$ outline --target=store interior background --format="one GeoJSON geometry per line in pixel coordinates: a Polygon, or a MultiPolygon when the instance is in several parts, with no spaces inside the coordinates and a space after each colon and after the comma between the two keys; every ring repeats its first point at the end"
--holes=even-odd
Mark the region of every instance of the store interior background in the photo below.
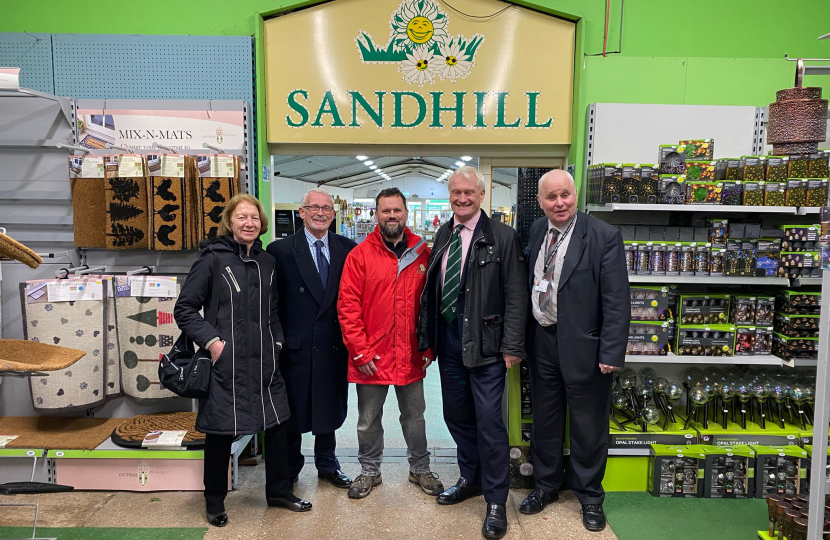
{"type": "MultiPolygon", "coordinates": [[[[828,32],[826,17],[806,15],[826,13],[825,0],[802,0],[797,5],[802,16],[782,17],[782,4],[771,0],[741,1],[699,0],[695,2],[664,2],[656,0],[626,2],[622,28],[622,49],[617,53],[620,40],[620,17],[622,0],[610,1],[607,43],[610,54],[602,56],[606,9],[605,0],[541,0],[510,2],[577,22],[573,140],[567,162],[576,165],[577,181],[581,184],[584,165],[586,109],[589,103],[644,103],[763,106],[774,100],[775,90],[792,86],[794,67],[782,57],[786,54],[808,58],[827,57],[827,44],[815,38],[828,32]]],[[[145,0],[139,4],[116,2],[104,3],[83,15],[84,31],[117,34],[260,36],[263,17],[323,2],[309,1],[239,0],[233,3],[217,2],[145,0]],[[151,17],[147,13],[164,14],[151,17]]],[[[0,32],[78,33],[77,14],[72,5],[56,0],[33,3],[10,3],[4,6],[0,32]]],[[[805,84],[830,88],[826,77],[807,77],[805,84]]],[[[269,156],[266,143],[258,140],[260,162],[269,156]]],[[[258,91],[264,91],[264,77],[258,77],[258,91]]],[[[198,98],[179,94],[153,97],[198,98]]],[[[539,48],[545,50],[544,36],[539,36],[539,48]]],[[[151,97],[137,95],[111,95],[107,97],[151,97]]],[[[137,91],[125,88],[124,93],[137,91]]]]}
{"type": "MultiPolygon", "coordinates": [[[[397,187],[406,195],[409,212],[408,227],[431,244],[436,229],[433,225],[435,215],[442,224],[451,217],[447,179],[452,171],[466,164],[478,167],[478,157],[461,154],[457,157],[372,155],[370,150],[367,155],[347,156],[271,156],[271,195],[274,209],[271,233],[273,239],[294,232],[292,225],[300,226],[298,211],[303,194],[318,186],[329,192],[339,204],[334,227],[337,232],[359,242],[375,229],[375,198],[378,192],[389,187],[397,187]],[[291,219],[286,228],[285,219],[291,219]]],[[[431,447],[438,449],[452,449],[455,445],[443,420],[442,402],[438,365],[428,368],[425,384],[427,436],[431,447]]],[[[494,167],[490,208],[484,208],[487,213],[510,225],[514,223],[518,169],[494,167]]],[[[389,392],[385,406],[385,440],[387,449],[402,449],[406,447],[399,422],[394,422],[398,411],[395,393],[389,392]]],[[[349,408],[345,425],[337,432],[339,448],[356,448],[357,398],[354,385],[350,385],[349,408]]],[[[304,443],[310,449],[313,445],[313,437],[307,433],[304,443]]]]}
{"type": "MultiPolygon", "coordinates": [[[[511,3],[577,22],[572,141],[566,162],[575,166],[577,185],[583,184],[588,105],[592,103],[642,103],[763,106],[774,100],[776,90],[793,86],[794,63],[785,61],[784,54],[809,58],[827,58],[829,43],[815,38],[828,32],[828,17],[808,15],[827,13],[826,0],[801,0],[797,7],[805,15],[782,17],[782,4],[771,0],[745,1],[699,0],[695,2],[667,2],[656,0],[626,2],[624,19],[620,19],[623,0],[611,0],[608,12],[607,55],[602,56],[606,19],[606,2],[599,0],[538,0],[511,3]]],[[[264,94],[262,39],[262,18],[323,2],[283,0],[241,0],[226,2],[144,0],[140,3],[108,2],[78,15],[77,6],[56,0],[37,2],[6,2],[0,22],[0,32],[39,34],[71,34],[79,31],[112,34],[139,42],[141,36],[255,36],[256,92],[264,94]]],[[[152,78],[150,85],[111,85],[105,95],[81,91],[72,98],[143,98],[206,99],[200,90],[172,83],[189,75],[159,48],[148,52],[148,63],[165,77],[152,78]]],[[[333,188],[332,194],[345,199],[372,198],[378,190],[393,184],[420,198],[446,199],[446,184],[414,169],[388,181],[349,188],[333,188]]],[[[301,195],[317,183],[293,179],[304,173],[274,163],[267,178],[257,166],[259,196],[270,209],[274,203],[298,203],[301,195]]],[[[437,368],[430,370],[427,426],[444,432],[430,432],[430,439],[439,446],[452,443],[443,424],[437,390],[437,368]]],[[[289,158],[268,145],[264,132],[264,111],[257,111],[257,159],[261,165],[289,158]]],[[[0,414],[23,414],[20,394],[0,393],[0,414]]],[[[491,209],[516,200],[515,192],[493,183],[491,209]]],[[[345,156],[336,156],[354,167],[366,167],[355,156],[364,154],[371,159],[392,159],[389,153],[373,156],[369,147],[345,156]]],[[[830,90],[829,78],[807,77],[804,84],[824,87],[825,96],[830,90]]],[[[453,164],[463,155],[477,156],[475,148],[459,148],[454,158],[439,158],[453,164]]],[[[109,406],[101,415],[130,414],[135,411],[117,411],[109,406]]],[[[545,53],[544,36],[538,36],[539,55],[545,53]]],[[[340,432],[353,436],[353,425],[347,424],[340,432]]],[[[387,421],[391,439],[397,422],[387,421]]],[[[95,70],[95,77],[106,77],[106,70],[95,70]]],[[[254,95],[225,97],[253,100],[254,95]]],[[[403,448],[402,439],[387,444],[403,448]]],[[[24,70],[22,85],[27,87],[26,77],[32,75],[24,70]]],[[[19,323],[4,317],[4,326],[19,323]]],[[[392,395],[387,406],[396,409],[392,395]]],[[[318,166],[331,157],[320,156],[318,166]]],[[[509,170],[502,179],[508,184],[509,170]]],[[[357,400],[351,395],[352,408],[357,400]]]]}
{"type": "MultiPolygon", "coordinates": [[[[592,103],[638,103],[744,105],[762,106],[774,100],[775,90],[792,86],[794,65],[784,60],[784,54],[817,58],[827,57],[827,43],[815,39],[828,31],[826,17],[781,17],[780,4],[770,0],[731,2],[700,0],[691,4],[652,0],[625,3],[621,22],[622,0],[611,0],[608,10],[607,56],[602,55],[606,18],[606,2],[598,0],[542,0],[511,3],[577,22],[572,139],[566,162],[574,165],[577,184],[581,186],[584,174],[587,106],[592,103]]],[[[83,15],[84,31],[121,35],[112,39],[141,41],[141,35],[168,36],[170,42],[177,36],[253,36],[257,94],[264,93],[263,18],[321,2],[242,0],[233,3],[147,0],[139,4],[117,2],[103,3],[83,15]],[[158,12],[164,16],[146,16],[158,12]]],[[[105,95],[79,80],[73,98],[150,98],[195,99],[211,97],[198,88],[174,82],[188,74],[165,52],[165,47],[146,48],[155,70],[166,75],[153,80],[153,84],[108,84],[105,95]]],[[[261,167],[257,166],[259,197],[269,209],[276,203],[295,203],[315,182],[293,180],[316,166],[332,167],[342,160],[344,167],[365,168],[354,156],[363,154],[382,163],[390,153],[375,157],[368,146],[348,155],[322,157],[271,166],[267,179],[261,167]]],[[[77,13],[72,5],[54,0],[35,3],[8,3],[0,20],[0,32],[62,34],[79,32],[77,13]]],[[[332,194],[347,200],[373,197],[380,188],[396,185],[419,198],[446,199],[446,185],[415,167],[390,180],[351,188],[331,188],[332,194]]],[[[266,143],[263,111],[257,110],[257,165],[289,159],[286,150],[266,143]]],[[[436,369],[427,380],[431,390],[428,426],[444,431],[430,434],[436,441],[452,443],[441,420],[436,369]]],[[[490,209],[511,206],[517,195],[506,186],[516,172],[506,169],[495,173],[490,209]]],[[[0,392],[0,414],[34,414],[28,407],[21,407],[21,396],[7,391],[4,398],[0,392]]],[[[804,0],[798,4],[803,13],[826,13],[825,0],[804,0]]],[[[454,157],[439,158],[448,169],[463,155],[477,156],[474,148],[459,148],[454,157]]],[[[135,414],[133,409],[109,406],[101,415],[135,414]]],[[[805,84],[830,88],[828,78],[808,77],[805,84]]],[[[253,100],[254,96],[227,95],[226,99],[253,100]]],[[[539,52],[545,50],[545,36],[538,36],[539,52]]],[[[23,70],[23,87],[31,74],[23,70]]],[[[394,411],[394,399],[389,399],[389,408],[394,411]]],[[[15,322],[4,317],[4,326],[15,322]]],[[[341,432],[353,432],[348,425],[341,432]]]]}

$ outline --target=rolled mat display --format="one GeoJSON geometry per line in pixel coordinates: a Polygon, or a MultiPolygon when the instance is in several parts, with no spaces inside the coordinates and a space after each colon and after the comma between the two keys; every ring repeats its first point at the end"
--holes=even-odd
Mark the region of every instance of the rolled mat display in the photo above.
{"type": "Polygon", "coordinates": [[[73,178],[70,180],[73,211],[74,244],[79,247],[90,247],[101,248],[106,247],[107,243],[106,229],[107,225],[105,186],[106,179],[102,178],[73,178]]]}
{"type": "Polygon", "coordinates": [[[143,178],[118,178],[108,178],[105,184],[106,206],[106,222],[105,227],[107,240],[106,247],[110,249],[147,249],[149,245],[148,226],[149,222],[147,214],[148,205],[147,188],[147,180],[143,178]]]}
{"type": "MultiPolygon", "coordinates": [[[[36,376],[29,379],[33,405],[36,411],[47,413],[82,410],[102,404],[106,400],[104,376],[104,354],[106,343],[104,328],[106,317],[106,288],[103,289],[104,299],[79,301],[49,302],[47,290],[49,283],[59,281],[65,284],[68,280],[38,280],[20,284],[24,337],[28,340],[72,347],[84,351],[86,355],[69,368],[46,376],[36,376]]],[[[93,278],[70,280],[80,285],[92,286],[97,280],[93,278]]]]}
{"type": "Polygon", "coordinates": [[[193,412],[175,412],[149,415],[140,415],[126,420],[115,428],[111,438],[114,443],[120,446],[133,448],[140,447],[147,434],[153,431],[173,431],[188,430],[181,445],[190,447],[204,445],[205,435],[195,429],[195,425],[197,413],[193,412]]]}
{"type": "Polygon", "coordinates": [[[20,436],[8,443],[5,448],[80,450],[93,450],[109,438],[114,429],[123,422],[124,418],[52,417],[0,417],[0,433],[20,436]]]}
{"type": "Polygon", "coordinates": [[[149,199],[150,205],[149,211],[151,236],[150,241],[150,249],[163,250],[179,250],[186,249],[188,244],[187,239],[189,221],[188,217],[189,194],[186,188],[185,178],[165,177],[150,177],[149,182],[150,195],[149,199]]]}
{"type": "Polygon", "coordinates": [[[0,254],[9,258],[23,263],[32,268],[37,268],[43,262],[42,258],[29,248],[13,239],[5,234],[0,233],[0,254]]]}
{"type": "Polygon", "coordinates": [[[6,371],[11,372],[52,371],[68,368],[84,357],[86,353],[82,350],[25,340],[4,339],[0,341],[0,372],[6,371]]]}
{"type": "MultiPolygon", "coordinates": [[[[125,394],[140,400],[150,400],[176,398],[175,394],[161,386],[158,377],[158,365],[160,354],[169,353],[179,332],[174,320],[173,314],[176,298],[166,298],[127,296],[116,296],[117,325],[121,357],[121,383],[125,394]]],[[[122,281],[126,285],[128,276],[115,276],[116,286],[120,288],[122,281]]],[[[176,287],[180,291],[180,283],[176,287]]]]}

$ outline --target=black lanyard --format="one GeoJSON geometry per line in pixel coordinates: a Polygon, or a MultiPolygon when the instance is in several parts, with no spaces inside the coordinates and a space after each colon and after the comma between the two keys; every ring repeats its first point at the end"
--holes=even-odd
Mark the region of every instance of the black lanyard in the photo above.
{"type": "Polygon", "coordinates": [[[546,274],[548,270],[550,264],[557,252],[562,243],[570,231],[575,221],[576,216],[574,216],[565,231],[561,233],[552,251],[545,261],[543,274],[546,274]]]}

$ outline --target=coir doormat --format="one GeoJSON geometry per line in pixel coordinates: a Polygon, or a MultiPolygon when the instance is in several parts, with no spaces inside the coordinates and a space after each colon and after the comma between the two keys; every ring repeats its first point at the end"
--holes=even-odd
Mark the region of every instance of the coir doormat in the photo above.
{"type": "Polygon", "coordinates": [[[47,449],[76,450],[93,450],[110,437],[114,429],[123,422],[124,418],[53,417],[8,417],[0,417],[0,433],[20,436],[16,439],[8,443],[6,448],[47,449]]]}

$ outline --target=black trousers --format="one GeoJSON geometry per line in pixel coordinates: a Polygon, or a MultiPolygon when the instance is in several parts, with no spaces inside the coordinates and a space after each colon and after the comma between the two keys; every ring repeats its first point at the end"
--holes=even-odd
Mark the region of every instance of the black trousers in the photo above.
{"type": "Polygon", "coordinates": [[[472,485],[481,485],[485,500],[489,504],[506,504],[509,488],[509,444],[507,430],[502,417],[502,400],[505,383],[506,367],[503,361],[475,368],[464,367],[461,346],[461,328],[462,314],[453,323],[449,323],[439,314],[439,331],[438,360],[442,392],[444,418],[451,435],[457,446],[457,457],[461,475],[472,485]]]}
{"type": "MultiPolygon", "coordinates": [[[[341,469],[340,464],[335,455],[336,443],[335,432],[323,434],[318,434],[314,436],[314,456],[315,466],[319,474],[329,474],[341,469]]],[[[288,456],[290,467],[290,474],[291,478],[297,478],[305,463],[305,458],[302,453],[302,434],[293,432],[288,434],[288,456]]]]}
{"type": "MultiPolygon", "coordinates": [[[[225,511],[224,501],[228,491],[228,469],[230,465],[231,447],[234,437],[230,435],[218,435],[206,434],[204,457],[204,495],[206,502],[206,512],[212,514],[217,514],[225,511]]],[[[287,428],[283,425],[278,425],[264,431],[264,451],[266,474],[266,497],[284,497],[292,492],[292,480],[289,474],[289,466],[287,456],[287,428]]]]}
{"type": "Polygon", "coordinates": [[[558,340],[555,327],[543,327],[534,320],[535,332],[534,353],[530,361],[533,420],[531,438],[531,455],[534,468],[533,472],[537,488],[550,492],[560,489],[563,482],[564,468],[562,456],[565,431],[565,414],[569,413],[570,445],[570,457],[573,491],[581,504],[602,504],[605,494],[602,484],[607,461],[609,430],[609,416],[612,375],[604,375],[588,384],[576,385],[566,383],[562,374],[558,349],[558,340]]]}

